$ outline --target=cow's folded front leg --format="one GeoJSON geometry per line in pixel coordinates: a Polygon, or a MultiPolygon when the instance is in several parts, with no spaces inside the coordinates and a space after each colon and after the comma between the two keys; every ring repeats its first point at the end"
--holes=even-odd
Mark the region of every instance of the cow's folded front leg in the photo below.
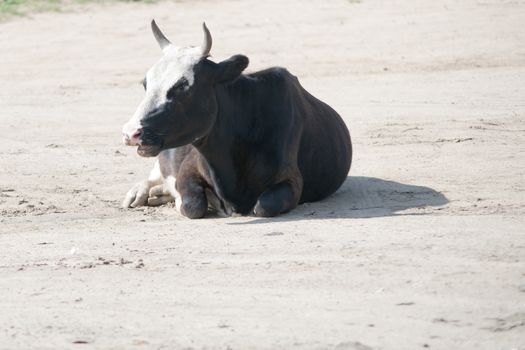
{"type": "Polygon", "coordinates": [[[253,210],[254,214],[259,217],[271,217],[279,215],[279,214],[288,212],[296,207],[300,197],[301,187],[300,181],[285,181],[274,185],[261,194],[253,210]]]}
{"type": "Polygon", "coordinates": [[[148,179],[135,184],[127,193],[124,200],[123,199],[122,206],[125,208],[133,208],[146,205],[156,205],[154,204],[149,204],[148,200],[150,196],[150,190],[156,186],[163,183],[163,178],[160,170],[159,161],[157,160],[154,166],[149,175],[148,179]]]}
{"type": "Polygon", "coordinates": [[[181,214],[191,219],[201,218],[204,217],[208,209],[208,202],[204,187],[203,188],[204,182],[201,177],[193,172],[194,169],[182,166],[179,178],[174,184],[176,188],[175,190],[176,206],[181,214]]]}
{"type": "Polygon", "coordinates": [[[164,183],[165,184],[158,185],[151,188],[149,192],[149,197],[147,200],[147,204],[150,206],[159,206],[170,202],[174,202],[176,200],[172,195],[168,184],[164,183]]]}
{"type": "Polygon", "coordinates": [[[191,219],[195,219],[204,217],[207,211],[208,207],[208,203],[205,191],[200,185],[193,183],[187,183],[183,186],[181,186],[180,190],[182,201],[180,209],[181,214],[191,219]]]}
{"type": "Polygon", "coordinates": [[[147,180],[137,183],[128,191],[122,204],[123,208],[133,208],[146,205],[148,201],[151,186],[150,181],[147,180]]]}

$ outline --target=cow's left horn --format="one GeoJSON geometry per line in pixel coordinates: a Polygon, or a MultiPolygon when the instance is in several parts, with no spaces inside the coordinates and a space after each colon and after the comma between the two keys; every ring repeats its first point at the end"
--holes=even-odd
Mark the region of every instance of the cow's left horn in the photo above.
{"type": "Polygon", "coordinates": [[[163,49],[168,46],[171,45],[170,41],[166,38],[157,25],[155,21],[156,20],[152,20],[151,25],[152,31],[161,49],[163,49]]]}
{"type": "Polygon", "coordinates": [[[209,55],[212,45],[212,38],[210,32],[207,27],[205,23],[206,22],[203,22],[204,40],[202,47],[202,55],[203,57],[207,57],[209,55]]]}

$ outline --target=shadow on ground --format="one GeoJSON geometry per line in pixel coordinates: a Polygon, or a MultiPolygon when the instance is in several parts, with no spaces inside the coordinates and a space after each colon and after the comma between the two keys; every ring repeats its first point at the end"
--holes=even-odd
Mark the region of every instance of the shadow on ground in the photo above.
{"type": "MultiPolygon", "coordinates": [[[[443,194],[431,188],[422,186],[412,185],[370,177],[349,176],[343,185],[336,193],[322,201],[302,204],[290,213],[275,218],[265,219],[256,219],[247,223],[265,223],[272,221],[283,221],[317,219],[344,218],[361,218],[382,217],[400,215],[424,215],[424,213],[399,213],[408,209],[446,205],[449,201],[443,194]]],[[[234,225],[246,223],[229,223],[234,225]]]]}

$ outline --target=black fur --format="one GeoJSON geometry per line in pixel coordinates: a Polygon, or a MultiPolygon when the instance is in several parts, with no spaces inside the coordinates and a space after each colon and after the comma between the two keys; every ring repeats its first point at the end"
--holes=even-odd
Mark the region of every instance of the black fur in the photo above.
{"type": "Polygon", "coordinates": [[[177,147],[177,188],[182,197],[182,213],[192,218],[205,216],[205,190],[210,189],[219,198],[228,215],[234,212],[245,214],[255,211],[257,216],[274,216],[291,210],[299,203],[319,200],[335,192],[345,180],[351,164],[352,150],[349,132],[340,116],[330,107],[307,92],[300,84],[296,77],[283,68],[273,68],[247,75],[240,75],[249,63],[245,56],[238,55],[217,64],[205,58],[194,68],[195,82],[188,91],[175,93],[166,105],[141,121],[143,128],[142,143],[152,145],[144,155],[154,156],[164,149],[177,147]]]}

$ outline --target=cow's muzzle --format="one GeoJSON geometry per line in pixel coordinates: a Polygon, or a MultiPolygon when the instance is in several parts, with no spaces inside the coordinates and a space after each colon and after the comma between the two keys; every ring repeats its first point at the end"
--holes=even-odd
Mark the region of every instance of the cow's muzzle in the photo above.
{"type": "Polygon", "coordinates": [[[124,144],[128,145],[129,146],[136,146],[138,145],[140,141],[140,137],[142,133],[142,131],[139,127],[139,129],[135,129],[130,131],[123,131],[122,135],[124,144]]]}

